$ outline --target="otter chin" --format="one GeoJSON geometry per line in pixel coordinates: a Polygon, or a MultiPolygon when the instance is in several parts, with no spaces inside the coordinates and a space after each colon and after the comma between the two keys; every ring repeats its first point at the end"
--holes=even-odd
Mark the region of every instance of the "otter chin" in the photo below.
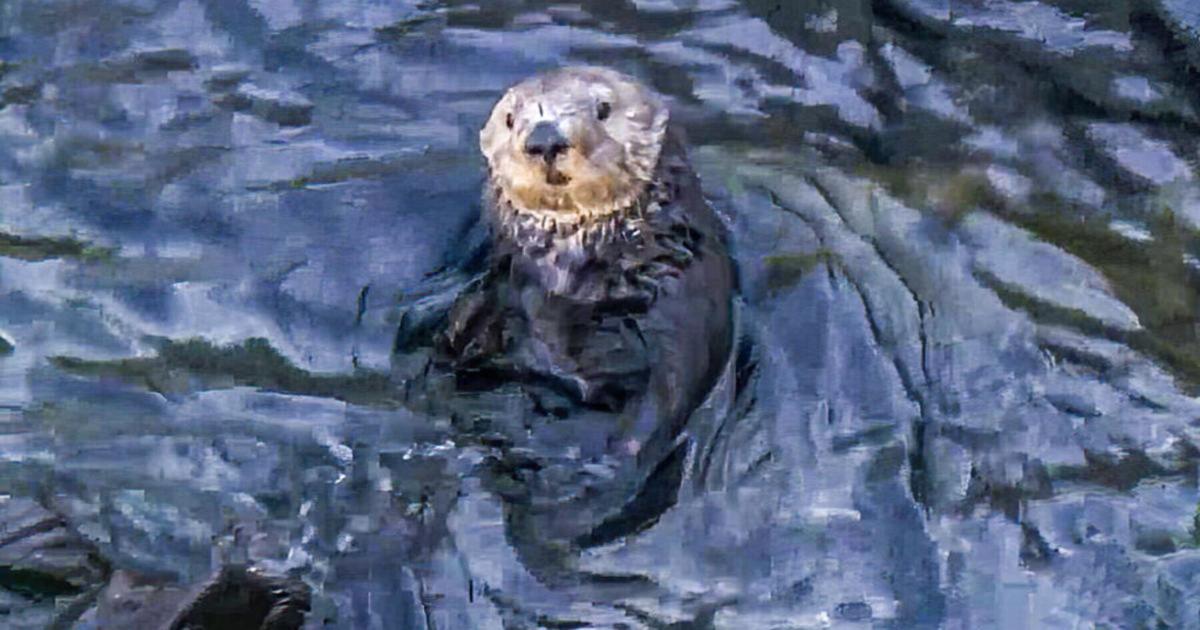
{"type": "Polygon", "coordinates": [[[518,418],[507,410],[488,425],[506,435],[496,457],[538,458],[526,481],[515,487],[511,465],[497,465],[497,492],[523,495],[507,507],[533,537],[517,543],[534,547],[565,540],[580,547],[599,544],[644,528],[672,503],[692,445],[687,423],[725,369],[732,348],[735,274],[722,221],[705,200],[663,98],[629,76],[604,68],[572,66],[533,77],[510,88],[496,103],[480,133],[480,147],[488,166],[483,208],[492,236],[487,272],[454,302],[438,337],[435,358],[455,375],[460,389],[517,389],[530,399],[530,417],[518,418]],[[582,494],[553,480],[583,478],[604,467],[612,471],[582,494]]]}

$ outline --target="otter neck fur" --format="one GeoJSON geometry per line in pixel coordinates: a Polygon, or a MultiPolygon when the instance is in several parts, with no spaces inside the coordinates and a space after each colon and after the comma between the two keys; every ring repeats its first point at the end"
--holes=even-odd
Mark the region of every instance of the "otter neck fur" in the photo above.
{"type": "Polygon", "coordinates": [[[492,184],[486,203],[491,215],[497,258],[534,279],[548,293],[592,300],[622,297],[628,292],[630,282],[637,284],[652,261],[681,269],[691,258],[696,233],[688,228],[689,221],[678,204],[682,178],[691,174],[682,153],[672,141],[664,147],[652,176],[632,202],[620,208],[596,212],[527,211],[516,207],[498,186],[492,184]],[[691,238],[670,238],[671,232],[677,237],[681,234],[691,238]]]}

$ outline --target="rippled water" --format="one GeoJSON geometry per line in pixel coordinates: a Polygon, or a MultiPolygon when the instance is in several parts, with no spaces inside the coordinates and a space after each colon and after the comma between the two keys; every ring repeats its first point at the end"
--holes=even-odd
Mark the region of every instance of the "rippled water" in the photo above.
{"type": "MultiPolygon", "coordinates": [[[[1200,627],[1200,551],[1196,551],[1200,269],[1200,14],[1190,1],[926,0],[483,2],[374,2],[367,0],[11,0],[0,8],[0,331],[11,347],[0,360],[0,491],[50,507],[115,569],[193,584],[224,563],[244,560],[301,577],[314,588],[313,627],[668,627],[812,627],[833,624],[891,627],[1200,627]],[[387,377],[399,312],[418,298],[454,290],[456,270],[479,237],[477,128],[504,87],[540,69],[582,62],[608,64],[640,77],[670,98],[709,196],[730,222],[743,279],[743,325],[755,366],[751,394],[723,409],[718,391],[710,410],[721,429],[705,436],[677,505],[646,532],[583,554],[576,569],[588,585],[560,589],[537,580],[507,544],[501,503],[473,475],[485,452],[448,419],[409,410],[387,377]]],[[[58,612],[0,578],[0,611],[14,627],[42,627],[58,612]]]]}

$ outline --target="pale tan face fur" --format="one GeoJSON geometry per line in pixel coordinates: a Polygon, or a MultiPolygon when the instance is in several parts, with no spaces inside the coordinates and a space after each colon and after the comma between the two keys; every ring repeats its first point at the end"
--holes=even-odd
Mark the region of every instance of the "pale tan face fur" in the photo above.
{"type": "Polygon", "coordinates": [[[659,157],[669,113],[659,97],[629,77],[605,68],[576,67],[562,69],[536,76],[514,86],[498,101],[480,134],[480,146],[490,168],[492,184],[516,211],[554,220],[569,219],[587,220],[606,217],[633,204],[651,179],[659,157]],[[553,124],[567,146],[556,156],[529,154],[526,142],[537,125],[543,122],[553,124]]]}

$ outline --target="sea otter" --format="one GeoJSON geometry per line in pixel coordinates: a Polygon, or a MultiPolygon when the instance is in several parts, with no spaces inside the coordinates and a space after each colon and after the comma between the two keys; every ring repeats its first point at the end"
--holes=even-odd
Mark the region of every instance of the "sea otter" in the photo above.
{"type": "Polygon", "coordinates": [[[509,525],[540,541],[565,540],[572,549],[600,544],[645,528],[673,502],[688,451],[685,424],[724,370],[732,347],[735,276],[723,224],[705,200],[663,99],[629,76],[599,67],[566,67],[515,84],[499,99],[480,133],[480,146],[488,167],[483,211],[493,238],[486,272],[451,308],[436,342],[436,361],[455,374],[459,390],[484,390],[519,383],[545,417],[512,422],[505,434],[514,446],[493,462],[497,491],[509,498],[509,525]]]}

